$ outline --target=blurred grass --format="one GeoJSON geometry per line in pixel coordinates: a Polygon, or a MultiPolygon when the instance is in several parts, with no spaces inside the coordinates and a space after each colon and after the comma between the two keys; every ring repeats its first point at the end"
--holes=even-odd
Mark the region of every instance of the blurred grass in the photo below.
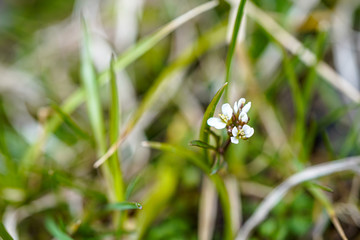
{"type": "MultiPolygon", "coordinates": [[[[104,238],[171,239],[197,239],[201,180],[203,175],[211,179],[219,195],[220,206],[205,206],[216,211],[215,224],[205,229],[211,239],[232,239],[235,234],[231,231],[232,211],[240,211],[229,203],[234,194],[222,182],[229,177],[236,179],[241,194],[234,199],[242,204],[242,219],[246,221],[269,192],[292,174],[311,165],[360,154],[359,141],[359,103],[352,103],[319,73],[317,66],[323,62],[340,72],[334,47],[343,43],[334,41],[332,20],[336,19],[342,1],[319,1],[312,6],[301,6],[297,2],[285,0],[267,1],[239,1],[239,9],[232,9],[226,1],[188,1],[184,2],[96,1],[92,4],[79,1],[15,1],[0,2],[0,216],[0,237],[10,239],[6,232],[18,234],[13,239],[100,239],[104,238]],[[210,145],[207,121],[225,101],[221,99],[224,79],[231,80],[226,98],[231,105],[242,96],[253,103],[249,116],[256,133],[252,138],[237,145],[231,145],[225,155],[225,166],[210,176],[213,165],[209,155],[187,144],[197,138],[210,145]],[[315,55],[315,65],[303,64],[300,51],[295,57],[278,38],[277,31],[269,31],[262,21],[246,16],[248,4],[254,4],[315,55]],[[237,44],[238,26],[246,22],[245,40],[237,44]],[[100,174],[92,165],[110,149],[103,165],[100,174]],[[233,29],[228,29],[229,10],[238,12],[233,29]],[[134,35],[132,41],[116,38],[123,32],[134,35]],[[128,17],[128,26],[119,28],[120,17],[128,17]],[[226,44],[226,30],[232,33],[230,45],[226,44]],[[87,27],[81,27],[79,17],[83,13],[87,27]],[[122,51],[119,42],[125,41],[128,50],[122,51]],[[139,146],[144,139],[152,150],[139,146]],[[144,207],[139,210],[134,203],[139,203],[144,207]],[[117,210],[107,211],[109,206],[117,210]]],[[[320,235],[325,239],[338,239],[342,227],[349,240],[360,234],[357,224],[348,220],[353,216],[340,211],[339,202],[358,209],[358,185],[352,174],[339,174],[319,179],[316,183],[305,183],[287,194],[266,220],[253,232],[251,239],[307,239],[318,234],[315,230],[322,226],[320,235]],[[320,224],[325,209],[334,224],[320,224]],[[324,186],[333,190],[325,193],[324,186]]],[[[351,32],[358,35],[359,4],[353,3],[351,14],[344,14],[353,21],[351,32]]],[[[353,54],[359,55],[354,43],[353,54]]],[[[215,131],[224,139],[223,132],[215,131]]]]}

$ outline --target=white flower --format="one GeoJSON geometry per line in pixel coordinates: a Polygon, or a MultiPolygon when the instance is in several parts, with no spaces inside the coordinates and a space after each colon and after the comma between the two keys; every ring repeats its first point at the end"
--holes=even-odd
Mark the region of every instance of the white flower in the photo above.
{"type": "Polygon", "coordinates": [[[241,111],[245,113],[246,113],[250,110],[251,106],[251,102],[249,102],[244,106],[243,107],[241,111]]]}
{"type": "Polygon", "coordinates": [[[242,98],[237,101],[239,102],[235,102],[234,107],[234,111],[236,115],[239,109],[240,108],[244,105],[246,101],[245,98],[242,98]]]}
{"type": "Polygon", "coordinates": [[[249,125],[245,124],[242,128],[242,129],[244,132],[244,136],[246,139],[251,137],[254,133],[254,128],[250,127],[249,125]]]}
{"type": "Polygon", "coordinates": [[[247,123],[249,119],[247,115],[248,114],[242,111],[239,115],[239,120],[244,123],[247,123]]]}
{"type": "Polygon", "coordinates": [[[235,126],[232,130],[232,135],[234,135],[230,138],[232,143],[237,144],[239,143],[238,133],[239,133],[237,126],[236,128],[235,126]]]}
{"type": "Polygon", "coordinates": [[[219,114],[219,118],[215,117],[212,117],[207,120],[207,124],[210,126],[214,127],[217,129],[222,129],[226,127],[226,126],[231,120],[233,114],[233,110],[230,105],[231,104],[226,103],[222,105],[222,114],[219,114]]]}
{"type": "Polygon", "coordinates": [[[235,102],[233,109],[228,103],[222,104],[222,113],[217,117],[212,117],[207,120],[208,125],[217,129],[221,129],[226,128],[227,132],[230,137],[231,143],[238,144],[240,139],[246,140],[251,137],[254,133],[254,129],[246,124],[249,122],[249,118],[247,114],[251,107],[251,102],[246,103],[246,98],[241,98],[235,102]]]}
{"type": "Polygon", "coordinates": [[[245,140],[251,137],[254,133],[254,129],[248,125],[246,123],[240,130],[236,127],[235,126],[232,130],[232,135],[234,135],[230,138],[232,143],[237,144],[239,143],[239,139],[243,139],[245,140]]]}

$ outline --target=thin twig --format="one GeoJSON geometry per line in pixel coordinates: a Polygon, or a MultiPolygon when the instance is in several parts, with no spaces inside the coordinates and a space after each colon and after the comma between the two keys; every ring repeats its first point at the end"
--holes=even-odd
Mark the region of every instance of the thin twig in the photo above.
{"type": "Polygon", "coordinates": [[[351,171],[360,164],[360,155],[355,157],[350,157],[335,161],[325,163],[310,167],[300,172],[293,175],[284,182],[274,189],[263,201],[252,216],[250,217],[239,231],[237,235],[236,240],[243,240],[247,239],[253,229],[261,223],[266,218],[269,213],[281,200],[291,188],[300,184],[307,181],[318,178],[335,173],[345,171],[351,171]]]}

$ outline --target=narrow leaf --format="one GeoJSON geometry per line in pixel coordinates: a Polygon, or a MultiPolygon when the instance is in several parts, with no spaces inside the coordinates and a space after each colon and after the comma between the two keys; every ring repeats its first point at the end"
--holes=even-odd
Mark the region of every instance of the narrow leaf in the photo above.
{"type": "Polygon", "coordinates": [[[325,186],[324,185],[314,182],[312,183],[314,187],[317,187],[325,191],[332,193],[334,192],[333,189],[329,188],[331,187],[325,186]]]}
{"type": "MultiPolygon", "coordinates": [[[[110,67],[110,76],[111,98],[110,121],[109,136],[110,140],[110,144],[113,144],[117,139],[119,134],[120,116],[120,105],[118,101],[118,93],[116,81],[116,75],[114,67],[115,63],[115,56],[112,56],[110,67]]],[[[115,197],[116,201],[124,201],[124,186],[122,173],[120,164],[120,160],[117,151],[111,157],[109,161],[110,169],[112,175],[113,181],[113,188],[115,193],[115,197]]]]}
{"type": "MultiPolygon", "coordinates": [[[[221,97],[223,92],[227,85],[227,83],[225,83],[218,91],[215,95],[205,111],[200,130],[200,140],[203,142],[208,143],[209,141],[209,135],[210,127],[207,123],[207,120],[214,115],[215,110],[218,103],[221,97]]],[[[209,162],[208,158],[209,159],[207,150],[205,150],[205,158],[206,162],[209,162]]]]}
{"type": "Polygon", "coordinates": [[[7,231],[3,224],[3,223],[0,222],[0,237],[4,240],[13,240],[13,239],[7,231]]]}
{"type": "Polygon", "coordinates": [[[207,120],[211,117],[213,117],[216,107],[219,101],[224,90],[227,85],[227,83],[225,83],[218,91],[215,95],[205,111],[201,126],[200,133],[200,140],[206,143],[210,142],[209,141],[209,135],[210,127],[207,123],[207,120]]]}
{"type": "Polygon", "coordinates": [[[48,230],[50,234],[58,240],[74,240],[71,237],[58,227],[58,226],[51,218],[47,218],[45,221],[45,226],[47,230],[48,230]]]}
{"type": "MultiPolygon", "coordinates": [[[[230,76],[232,59],[234,54],[238,34],[242,20],[244,13],[244,9],[246,1],[247,0],[240,0],[240,2],[237,13],[233,30],[232,36],[227,55],[226,62],[226,75],[225,82],[228,83],[230,82],[230,76]]],[[[227,96],[227,90],[225,95],[227,96]]]]}
{"type": "Polygon", "coordinates": [[[132,202],[120,202],[116,203],[108,204],[106,207],[107,210],[117,210],[121,211],[135,209],[142,209],[142,205],[140,203],[132,202]]]}
{"type": "Polygon", "coordinates": [[[81,76],[82,82],[84,86],[86,94],[86,98],[88,113],[90,121],[96,142],[98,150],[98,154],[100,155],[104,153],[106,149],[103,116],[99,92],[99,86],[97,81],[96,76],[95,70],[92,63],[90,51],[90,39],[87,28],[84,18],[83,21],[83,44],[81,54],[81,76]]]}
{"type": "Polygon", "coordinates": [[[78,126],[72,118],[66,113],[57,105],[55,104],[51,104],[51,108],[61,117],[64,122],[65,123],[70,127],[72,131],[80,137],[84,139],[92,140],[90,139],[92,139],[90,135],[88,134],[78,126]]]}
{"type": "Polygon", "coordinates": [[[194,146],[206,149],[211,149],[216,150],[216,148],[215,147],[210,145],[207,143],[200,140],[194,140],[189,143],[190,146],[194,146]]]}
{"type": "Polygon", "coordinates": [[[133,180],[131,180],[126,189],[125,194],[125,200],[129,199],[129,198],[134,190],[135,188],[135,187],[139,181],[140,177],[140,175],[136,176],[133,180]]]}

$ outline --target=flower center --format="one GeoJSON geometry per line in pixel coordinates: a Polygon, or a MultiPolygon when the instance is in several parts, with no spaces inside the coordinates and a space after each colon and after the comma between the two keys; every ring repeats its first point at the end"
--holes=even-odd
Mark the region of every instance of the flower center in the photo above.
{"type": "Polygon", "coordinates": [[[238,134],[241,136],[245,136],[245,133],[243,129],[240,129],[238,134]]]}
{"type": "Polygon", "coordinates": [[[230,119],[226,116],[223,114],[219,114],[220,119],[224,122],[227,123],[230,119]]]}

